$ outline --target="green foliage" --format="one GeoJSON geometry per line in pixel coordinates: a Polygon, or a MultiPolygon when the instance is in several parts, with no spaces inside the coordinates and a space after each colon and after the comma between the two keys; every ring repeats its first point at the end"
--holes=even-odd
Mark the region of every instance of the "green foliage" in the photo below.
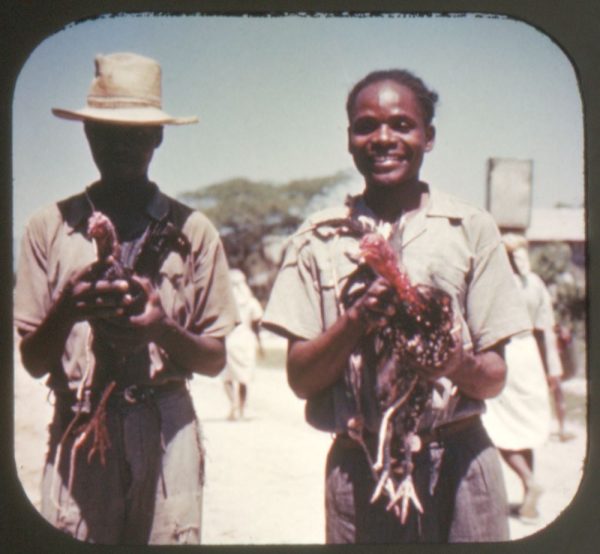
{"type": "Polygon", "coordinates": [[[531,260],[532,268],[544,281],[552,294],[556,318],[560,326],[572,331],[576,328],[581,328],[585,320],[586,308],[586,296],[583,272],[572,263],[572,252],[570,247],[567,243],[559,242],[552,242],[537,247],[531,251],[531,260]]]}
{"type": "Polygon", "coordinates": [[[348,181],[348,174],[340,172],[333,175],[292,181],[286,184],[278,184],[251,181],[244,178],[235,178],[180,195],[179,200],[205,213],[219,230],[231,267],[240,268],[247,276],[250,285],[259,299],[264,303],[268,297],[279,262],[269,245],[282,240],[294,232],[318,200],[326,204],[326,198],[338,187],[348,181]]]}
{"type": "Polygon", "coordinates": [[[543,279],[546,284],[553,283],[561,273],[568,271],[572,256],[571,250],[568,244],[561,242],[552,242],[536,248],[531,254],[533,270],[543,279]]]}
{"type": "Polygon", "coordinates": [[[220,230],[228,232],[230,227],[234,229],[242,227],[255,227],[273,234],[286,235],[296,227],[306,215],[306,208],[315,197],[324,196],[337,185],[348,179],[346,173],[336,173],[335,175],[310,179],[292,181],[284,185],[254,182],[244,178],[236,178],[192,192],[183,193],[179,198],[184,202],[204,212],[220,230]]]}

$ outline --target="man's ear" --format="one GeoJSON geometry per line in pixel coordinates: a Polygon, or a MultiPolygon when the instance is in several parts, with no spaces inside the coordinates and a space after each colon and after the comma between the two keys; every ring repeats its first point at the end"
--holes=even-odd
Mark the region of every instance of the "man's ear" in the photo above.
{"type": "Polygon", "coordinates": [[[436,130],[434,126],[433,125],[429,125],[426,130],[426,137],[427,141],[425,149],[426,153],[432,150],[434,145],[435,139],[436,130]]]}

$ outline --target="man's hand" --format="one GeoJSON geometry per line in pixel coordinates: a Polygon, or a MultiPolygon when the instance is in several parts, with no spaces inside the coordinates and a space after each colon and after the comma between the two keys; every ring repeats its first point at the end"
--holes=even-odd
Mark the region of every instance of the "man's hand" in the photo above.
{"type": "Polygon", "coordinates": [[[166,319],[166,315],[157,291],[148,278],[136,276],[131,277],[143,290],[145,302],[141,313],[134,315],[128,315],[126,311],[131,299],[126,293],[122,310],[117,316],[95,319],[93,325],[98,338],[106,340],[119,350],[135,350],[146,345],[150,342],[156,342],[165,330],[164,324],[166,319]]]}
{"type": "Polygon", "coordinates": [[[387,280],[382,277],[378,277],[371,284],[364,293],[347,311],[348,318],[354,322],[360,322],[364,329],[366,334],[368,334],[377,328],[386,326],[389,322],[389,318],[395,314],[395,308],[392,302],[395,292],[387,280]]]}
{"type": "Polygon", "coordinates": [[[110,259],[102,264],[94,263],[75,273],[69,280],[43,320],[37,328],[23,336],[20,345],[23,364],[34,377],[41,377],[54,368],[59,366],[69,334],[76,323],[83,321],[93,322],[118,318],[124,315],[132,301],[129,283],[125,280],[98,280],[104,269],[112,263],[110,259]]]}
{"type": "MultiPolygon", "coordinates": [[[[207,336],[186,330],[166,314],[158,292],[149,279],[133,275],[129,291],[138,287],[142,289],[143,306],[141,310],[134,310],[134,315],[128,309],[120,316],[95,319],[92,324],[98,340],[105,340],[121,353],[132,352],[145,347],[152,342],[164,350],[172,362],[184,370],[197,372],[209,376],[218,375],[225,363],[225,354],[224,339],[207,336]]],[[[133,306],[125,300],[127,308],[133,306]]]]}
{"type": "Polygon", "coordinates": [[[125,279],[111,280],[95,279],[96,275],[101,274],[103,268],[110,266],[110,260],[100,266],[97,262],[86,267],[73,275],[63,290],[56,303],[56,309],[64,319],[72,324],[80,321],[104,318],[118,317],[124,314],[131,299],[129,295],[129,284],[125,279]]]}
{"type": "Polygon", "coordinates": [[[359,296],[354,302],[336,322],[317,337],[307,340],[292,336],[289,337],[286,369],[290,386],[299,398],[308,399],[330,386],[342,376],[347,365],[349,357],[364,336],[379,327],[387,325],[395,310],[392,299],[395,293],[386,279],[378,278],[368,286],[354,292],[351,296],[359,296]]]}

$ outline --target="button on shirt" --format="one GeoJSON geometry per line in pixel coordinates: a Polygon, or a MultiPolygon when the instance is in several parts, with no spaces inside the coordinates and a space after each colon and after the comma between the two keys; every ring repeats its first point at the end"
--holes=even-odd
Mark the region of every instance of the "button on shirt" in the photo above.
{"type": "MultiPolygon", "coordinates": [[[[398,251],[401,263],[413,284],[431,285],[443,289],[452,296],[453,310],[461,320],[464,349],[479,352],[530,327],[526,312],[515,285],[510,265],[497,228],[491,216],[485,211],[467,204],[439,190],[431,189],[426,205],[406,222],[400,220],[393,225],[381,223],[359,195],[351,205],[324,210],[310,217],[290,239],[263,320],[263,325],[279,334],[310,340],[318,336],[332,325],[341,315],[340,294],[349,275],[356,269],[359,238],[339,232],[340,222],[353,217],[385,235],[398,251]]],[[[306,402],[306,418],[314,427],[331,432],[345,432],[347,420],[354,415],[355,408],[343,378],[306,402]]],[[[483,412],[485,403],[467,397],[457,390],[449,379],[444,377],[436,382],[431,410],[423,416],[420,427],[424,429],[483,412]]],[[[378,429],[378,423],[373,416],[364,423],[372,430],[378,429]]]]}
{"type": "MultiPolygon", "coordinates": [[[[153,184],[153,192],[145,210],[149,222],[163,220],[171,222],[186,236],[191,245],[190,254],[183,256],[177,252],[170,252],[160,267],[158,275],[153,277],[166,314],[191,333],[220,338],[228,334],[237,321],[237,312],[229,281],[227,264],[222,244],[215,228],[206,217],[161,193],[153,184]]],[[[44,208],[29,219],[22,241],[15,292],[14,322],[21,335],[33,331],[43,320],[72,275],[96,260],[94,245],[86,233],[87,221],[91,213],[91,206],[85,194],[80,194],[44,208]]],[[[80,322],[74,325],[66,343],[60,366],[51,370],[48,385],[56,391],[75,390],[92,364],[96,364],[91,348],[92,330],[87,322],[80,322]]],[[[188,370],[177,366],[166,353],[150,342],[144,356],[134,356],[126,366],[126,374],[118,376],[124,383],[151,384],[189,377],[188,370]]],[[[130,252],[136,249],[135,241],[123,244],[123,252],[130,252]]],[[[93,192],[94,185],[87,190],[93,192]]]]}

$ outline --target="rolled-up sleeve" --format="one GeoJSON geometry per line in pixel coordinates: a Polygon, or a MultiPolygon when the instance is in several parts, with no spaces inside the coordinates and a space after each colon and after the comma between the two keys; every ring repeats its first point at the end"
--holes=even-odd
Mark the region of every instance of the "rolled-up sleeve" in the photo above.
{"type": "Polygon", "coordinates": [[[310,252],[307,240],[297,236],[290,240],[286,249],[282,265],[275,281],[262,323],[265,328],[276,333],[287,337],[292,336],[304,339],[310,339],[314,338],[323,332],[324,328],[320,289],[315,261],[310,252]]]}
{"type": "Polygon", "coordinates": [[[234,298],[229,278],[229,269],[223,245],[215,228],[202,214],[196,212],[190,218],[184,230],[191,235],[193,248],[192,252],[193,274],[189,285],[190,292],[188,296],[192,305],[187,308],[188,319],[187,328],[194,333],[220,338],[225,337],[233,328],[239,320],[234,298]]]}
{"type": "Polygon", "coordinates": [[[531,328],[525,305],[518,291],[510,264],[498,230],[491,217],[487,213],[479,212],[470,218],[470,240],[474,255],[472,269],[470,273],[466,301],[466,318],[473,340],[475,351],[481,351],[516,334],[531,328]]]}
{"type": "Polygon", "coordinates": [[[51,306],[52,294],[48,282],[48,265],[45,227],[43,218],[36,216],[29,220],[24,232],[21,242],[14,295],[14,323],[20,333],[24,334],[33,330],[41,323],[51,306]]]}

